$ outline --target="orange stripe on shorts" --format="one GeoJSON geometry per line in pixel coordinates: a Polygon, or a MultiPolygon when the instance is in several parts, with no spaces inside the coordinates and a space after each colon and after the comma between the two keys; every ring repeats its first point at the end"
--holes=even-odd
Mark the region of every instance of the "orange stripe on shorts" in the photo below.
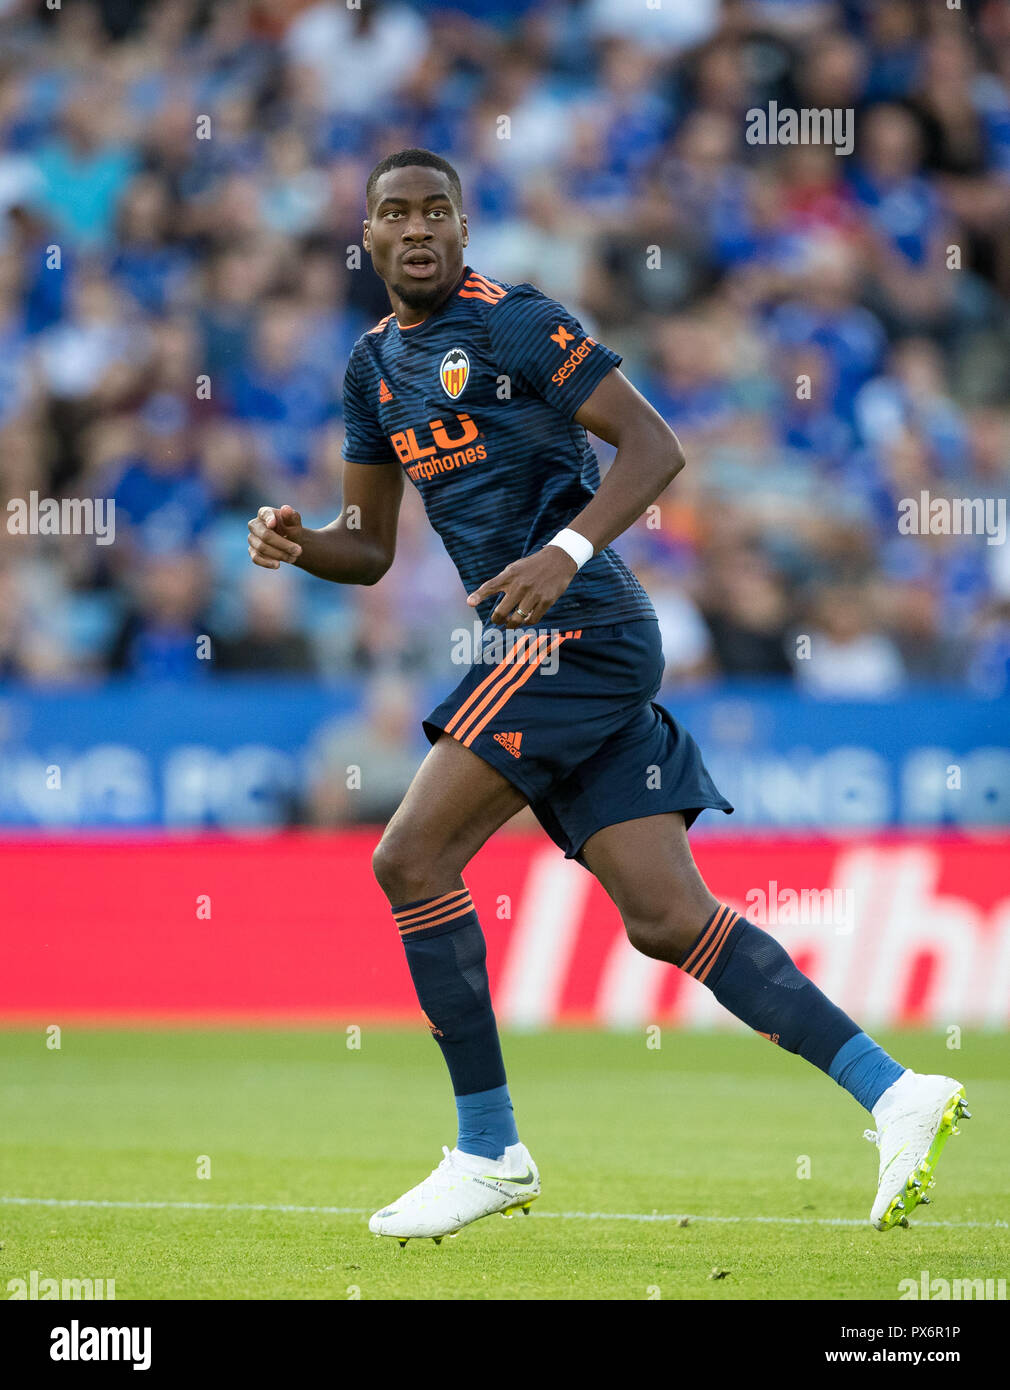
{"type": "Polygon", "coordinates": [[[531,645],[527,643],[514,647],[509,655],[475,690],[446,727],[446,732],[451,732],[454,738],[461,741],[469,728],[491,701],[520,673],[528,669],[531,658],[544,648],[549,639],[548,634],[543,634],[531,645]],[[466,718],[453,728],[465,710],[466,718]]]}
{"type": "Polygon", "coordinates": [[[452,733],[457,722],[461,717],[478,698],[488,685],[500,678],[506,673],[506,668],[515,665],[515,660],[520,653],[518,647],[513,647],[503,660],[497,664],[489,674],[470,694],[447,723],[445,727],[445,732],[452,733]]]}
{"type": "MultiPolygon", "coordinates": [[[[565,640],[564,636],[559,635],[547,646],[538,643],[539,651],[533,660],[526,662],[495,703],[471,730],[463,740],[463,746],[469,747],[473,740],[487,725],[494,716],[512,696],[530,677],[545,658],[565,640]]],[[[497,691],[492,691],[488,698],[493,698],[497,691]]]]}

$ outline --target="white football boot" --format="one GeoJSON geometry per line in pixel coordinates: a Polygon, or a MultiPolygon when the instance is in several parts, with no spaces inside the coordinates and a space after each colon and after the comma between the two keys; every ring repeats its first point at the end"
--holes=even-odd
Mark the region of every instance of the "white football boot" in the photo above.
{"type": "Polygon", "coordinates": [[[396,1237],[403,1247],[409,1238],[432,1238],[438,1245],[445,1235],[452,1235],[468,1224],[494,1213],[510,1216],[517,1209],[528,1215],[531,1202],[541,1193],[539,1171],[522,1142],[507,1147],[503,1159],[491,1160],[443,1147],[444,1158],[428,1177],[389,1206],[370,1217],[369,1228],[375,1235],[396,1237]]]}
{"type": "Polygon", "coordinates": [[[878,1188],[869,1219],[878,1230],[886,1230],[896,1225],[908,1226],[907,1214],[918,1205],[930,1203],[926,1192],[935,1185],[934,1170],[948,1138],[959,1133],[957,1119],[972,1117],[966,1107],[963,1085],[955,1079],[939,1075],[923,1075],[907,1069],[883,1094],[871,1112],[878,1129],[864,1131],[865,1137],[878,1145],[880,1153],[878,1188]]]}

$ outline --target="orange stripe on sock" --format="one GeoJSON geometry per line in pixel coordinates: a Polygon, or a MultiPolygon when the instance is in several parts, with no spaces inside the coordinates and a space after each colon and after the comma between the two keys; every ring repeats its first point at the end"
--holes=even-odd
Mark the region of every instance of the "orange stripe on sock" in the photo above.
{"type": "Polygon", "coordinates": [[[729,917],[721,929],[718,937],[713,944],[707,963],[701,973],[694,976],[703,984],[721,952],[728,936],[739,918],[735,912],[731,912],[729,917]]]}
{"type": "Polygon", "coordinates": [[[466,903],[461,908],[450,908],[430,921],[421,921],[414,925],[399,929],[401,937],[419,930],[437,926],[460,917],[470,915],[473,911],[472,903],[466,903]]]}
{"type": "MultiPolygon", "coordinates": [[[[564,637],[559,635],[547,646],[541,649],[533,660],[526,664],[518,676],[508,687],[498,700],[473,728],[463,741],[463,746],[468,747],[494,716],[521,686],[527,681],[544,659],[564,641],[564,637]]],[[[489,698],[493,698],[493,692],[489,698]]]]}
{"type": "Polygon", "coordinates": [[[402,923],[406,924],[430,913],[441,906],[443,908],[452,901],[460,899],[464,896],[469,899],[469,891],[464,887],[430,901],[412,909],[392,913],[398,924],[402,923]]]}
{"type": "Polygon", "coordinates": [[[688,973],[692,973],[698,961],[704,954],[709,944],[717,932],[725,914],[729,909],[724,905],[719,908],[715,917],[702,938],[696,945],[689,956],[682,964],[680,968],[688,973]]]}
{"type": "Polygon", "coordinates": [[[707,940],[702,951],[692,967],[690,972],[695,978],[699,978],[699,973],[710,958],[713,951],[717,946],[724,933],[727,923],[732,915],[731,910],[727,907],[718,924],[714,924],[715,930],[709,932],[707,940]]]}

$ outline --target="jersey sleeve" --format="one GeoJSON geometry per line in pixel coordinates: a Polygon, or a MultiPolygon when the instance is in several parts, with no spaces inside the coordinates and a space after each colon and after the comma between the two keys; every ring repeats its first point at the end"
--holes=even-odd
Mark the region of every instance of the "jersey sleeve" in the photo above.
{"type": "Polygon", "coordinates": [[[360,377],[360,353],[353,350],[344,376],[343,391],[344,439],[342,453],[344,460],[364,465],[389,463],[397,461],[389,440],[383,433],[376,412],[369,407],[360,377]]]}
{"type": "Polygon", "coordinates": [[[622,357],[590,336],[576,318],[558,302],[551,299],[531,285],[520,285],[513,288],[487,315],[486,323],[499,370],[521,386],[536,393],[567,417],[572,418],[603,378],[622,361],[622,357]]]}

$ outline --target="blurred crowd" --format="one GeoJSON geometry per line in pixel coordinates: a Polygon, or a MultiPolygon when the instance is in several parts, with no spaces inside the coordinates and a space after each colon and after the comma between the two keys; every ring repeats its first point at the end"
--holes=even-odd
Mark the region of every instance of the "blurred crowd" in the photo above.
{"type": "Polygon", "coordinates": [[[1010,7],[998,0],[951,9],[907,0],[661,0],[473,0],[460,4],[397,0],[221,0],[75,0],[60,7],[0,0],[0,498],[99,497],[116,500],[116,543],[0,532],[0,678],[46,683],[132,677],[212,680],[225,671],[371,678],[391,728],[400,727],[396,680],[450,678],[450,633],[472,622],[457,578],[408,487],[396,566],[376,588],[348,589],[249,564],[245,523],[261,503],[293,503],[309,524],[325,524],[340,510],[341,380],[352,343],[390,308],[360,244],[366,174],[380,156],[407,145],[435,149],[460,169],[472,235],[467,262],[496,279],[536,282],[625,357],[624,370],[682,437],[689,467],[619,546],[653,596],[663,628],[670,684],[773,677],[829,697],[884,697],[915,682],[949,683],[990,696],[1010,689],[1010,547],[977,536],[900,534],[898,502],[920,496],[1006,499],[1010,466],[1010,7]],[[822,145],[749,145],[747,111],[770,104],[855,111],[853,154],[822,145]]]}

